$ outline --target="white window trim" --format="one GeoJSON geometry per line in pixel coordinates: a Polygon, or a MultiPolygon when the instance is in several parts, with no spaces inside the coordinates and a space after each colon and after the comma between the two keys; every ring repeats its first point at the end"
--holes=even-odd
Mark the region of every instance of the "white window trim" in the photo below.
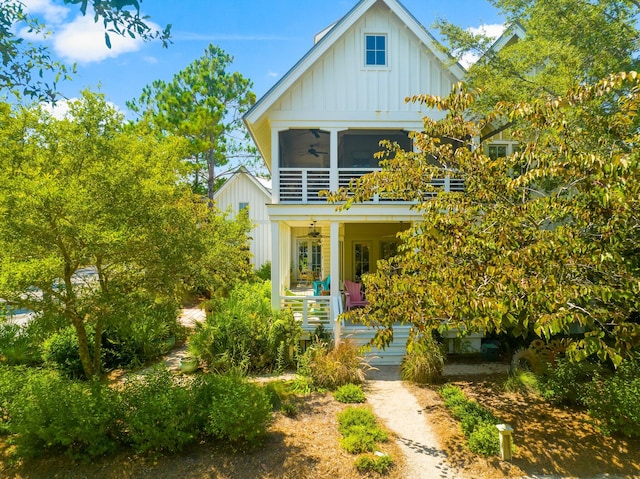
{"type": "Polygon", "coordinates": [[[362,57],[363,70],[390,70],[389,61],[389,54],[390,50],[389,45],[389,36],[387,33],[377,32],[365,32],[362,38],[362,57]],[[366,46],[368,36],[381,36],[385,37],[385,65],[371,65],[367,64],[366,60],[367,48],[367,44],[366,46]]]}

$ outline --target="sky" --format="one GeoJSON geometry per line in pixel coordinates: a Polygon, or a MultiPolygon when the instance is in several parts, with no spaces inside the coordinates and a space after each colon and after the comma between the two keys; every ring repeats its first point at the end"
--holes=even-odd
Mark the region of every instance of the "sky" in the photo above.
{"type": "MultiPolygon", "coordinates": [[[[253,90],[260,99],[313,45],[313,36],[341,18],[356,4],[356,0],[140,0],[141,12],[150,17],[146,23],[164,28],[168,24],[172,25],[172,42],[167,49],[158,42],[143,42],[111,35],[112,49],[105,46],[103,24],[94,24],[92,15],[82,16],[77,5],[65,5],[62,0],[22,0],[30,12],[41,19],[52,33],[47,39],[30,38],[27,32],[20,33],[34,42],[49,46],[53,58],[70,65],[77,64],[77,72],[71,81],[61,82],[58,87],[66,98],[75,98],[85,88],[104,93],[107,99],[127,114],[125,102],[138,97],[144,87],[156,80],[169,81],[177,73],[203,54],[208,44],[213,43],[234,57],[232,68],[253,81],[253,90]]],[[[504,20],[487,0],[401,0],[402,4],[432,33],[437,36],[431,25],[436,19],[443,18],[463,28],[479,28],[484,25],[497,35],[504,20]]]]}

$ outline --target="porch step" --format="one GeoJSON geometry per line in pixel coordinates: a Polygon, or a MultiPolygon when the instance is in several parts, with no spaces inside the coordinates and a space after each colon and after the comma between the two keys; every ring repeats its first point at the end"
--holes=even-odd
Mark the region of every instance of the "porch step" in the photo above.
{"type": "MultiPolygon", "coordinates": [[[[398,326],[394,328],[394,338],[391,344],[383,350],[373,347],[365,353],[367,360],[372,366],[393,365],[400,365],[406,353],[406,345],[409,334],[410,326],[398,326]]],[[[342,338],[348,338],[355,342],[358,346],[362,346],[368,343],[375,335],[375,330],[358,325],[351,325],[342,327],[342,338]]]]}

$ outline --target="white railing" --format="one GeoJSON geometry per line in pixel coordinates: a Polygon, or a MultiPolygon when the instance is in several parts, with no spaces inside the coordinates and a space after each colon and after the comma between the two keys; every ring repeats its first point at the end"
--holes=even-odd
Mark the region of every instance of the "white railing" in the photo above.
{"type": "MultiPolygon", "coordinates": [[[[279,202],[284,203],[300,203],[325,202],[327,198],[319,196],[319,192],[323,190],[331,191],[331,170],[326,168],[279,168],[279,202]]],[[[339,187],[347,188],[351,181],[374,171],[380,171],[380,168],[339,168],[337,172],[338,179],[337,183],[339,187]]],[[[464,180],[457,178],[446,177],[432,180],[433,186],[442,188],[448,192],[464,192],[464,180]]],[[[376,203],[386,201],[399,201],[394,199],[375,196],[370,202],[376,203]]]]}
{"type": "Polygon", "coordinates": [[[321,324],[329,331],[333,331],[332,310],[332,298],[329,296],[281,296],[280,301],[282,310],[289,309],[291,310],[296,320],[301,321],[303,330],[308,331],[313,331],[317,326],[321,324]]]}

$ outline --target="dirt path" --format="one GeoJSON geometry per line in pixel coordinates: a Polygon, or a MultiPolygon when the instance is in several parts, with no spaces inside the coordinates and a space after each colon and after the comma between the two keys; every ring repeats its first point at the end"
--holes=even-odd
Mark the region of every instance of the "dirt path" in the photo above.
{"type": "Polygon", "coordinates": [[[436,437],[424,418],[422,410],[416,399],[403,385],[396,367],[380,367],[378,371],[373,371],[368,374],[368,381],[367,400],[372,406],[375,414],[386,422],[387,427],[398,435],[398,442],[405,455],[408,477],[418,479],[422,478],[429,479],[457,479],[461,476],[451,469],[446,460],[446,452],[439,448],[436,437]]]}

